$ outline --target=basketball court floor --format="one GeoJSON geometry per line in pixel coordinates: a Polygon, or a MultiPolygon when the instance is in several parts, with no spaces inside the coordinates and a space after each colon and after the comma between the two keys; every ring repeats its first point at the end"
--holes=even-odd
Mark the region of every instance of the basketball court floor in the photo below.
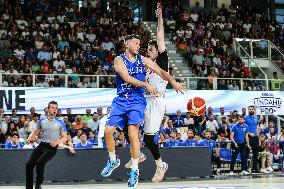
{"type": "MultiPolygon", "coordinates": [[[[273,176],[267,175],[268,176],[250,177],[251,176],[244,177],[220,177],[212,179],[196,179],[177,181],[176,180],[172,181],[166,181],[159,183],[141,182],[137,185],[136,189],[284,189],[284,175],[273,176]]],[[[76,182],[72,183],[58,183],[60,184],[48,183],[44,184],[42,188],[45,189],[106,189],[121,189],[128,188],[125,180],[121,182],[112,183],[108,184],[107,182],[101,183],[80,183],[76,182]]],[[[25,188],[21,183],[21,186],[0,186],[0,189],[23,189],[25,188]]]]}

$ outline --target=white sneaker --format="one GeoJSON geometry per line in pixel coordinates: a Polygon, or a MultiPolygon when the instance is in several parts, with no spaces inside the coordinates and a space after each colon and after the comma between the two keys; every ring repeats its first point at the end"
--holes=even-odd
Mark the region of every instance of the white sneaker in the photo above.
{"type": "Polygon", "coordinates": [[[251,174],[252,173],[252,169],[250,168],[248,168],[248,172],[251,174]]]}
{"type": "Polygon", "coordinates": [[[263,168],[259,170],[261,171],[259,172],[264,173],[269,173],[269,171],[263,168]]]}
{"type": "Polygon", "coordinates": [[[162,180],[164,177],[164,175],[168,168],[168,164],[164,162],[162,164],[164,165],[161,167],[157,167],[156,170],[154,177],[152,179],[153,182],[158,182],[162,181],[162,180]]]}
{"type": "Polygon", "coordinates": [[[231,170],[229,173],[230,176],[233,176],[234,174],[233,170],[232,172],[231,170]]]}
{"type": "Polygon", "coordinates": [[[269,172],[273,172],[274,171],[272,167],[270,166],[265,169],[269,172]]]}
{"type": "Polygon", "coordinates": [[[244,175],[249,175],[249,172],[248,172],[244,170],[239,174],[244,175]]]}
{"type": "MultiPolygon", "coordinates": [[[[146,158],[145,153],[144,155],[141,151],[138,158],[139,158],[138,164],[139,163],[141,163],[146,160],[146,158]]],[[[133,161],[129,160],[130,161],[125,164],[125,168],[130,169],[132,164],[132,162],[133,161]]]]}

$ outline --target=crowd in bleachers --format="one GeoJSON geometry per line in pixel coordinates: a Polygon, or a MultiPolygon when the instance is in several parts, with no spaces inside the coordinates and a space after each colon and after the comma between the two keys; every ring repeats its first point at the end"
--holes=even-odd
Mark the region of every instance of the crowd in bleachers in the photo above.
{"type": "MultiPolygon", "coordinates": [[[[255,7],[232,7],[234,6],[227,7],[223,4],[221,8],[215,11],[200,7],[200,3],[196,2],[194,7],[190,10],[184,9],[179,1],[168,1],[164,6],[164,13],[168,30],[171,32],[173,41],[177,44],[178,51],[183,54],[192,70],[193,75],[200,77],[208,77],[208,80],[200,80],[197,84],[197,89],[212,89],[213,81],[214,78],[218,79],[218,85],[217,89],[222,90],[241,90],[241,85],[240,80],[235,78],[240,78],[244,79],[243,90],[256,91],[263,91],[268,90],[263,81],[258,81],[244,80],[247,78],[259,79],[260,76],[258,72],[252,73],[248,66],[240,58],[233,45],[233,38],[265,39],[269,39],[281,49],[283,46],[283,29],[276,21],[274,16],[268,21],[263,13],[255,7]],[[227,81],[221,78],[233,78],[227,81]]],[[[267,50],[260,47],[256,46],[254,51],[259,53],[254,56],[260,57],[262,52],[267,50]]]]}
{"type": "MultiPolygon", "coordinates": [[[[223,107],[220,108],[220,112],[213,114],[213,109],[209,106],[205,116],[194,116],[188,112],[183,116],[181,111],[177,111],[176,115],[170,116],[164,115],[163,119],[161,123],[160,132],[156,137],[156,141],[159,146],[168,148],[184,146],[210,146],[212,157],[217,158],[217,162],[222,160],[222,153],[219,154],[220,149],[230,149],[231,145],[230,134],[232,127],[237,123],[239,115],[246,116],[246,107],[240,113],[236,110],[227,115],[223,107]]],[[[64,113],[59,108],[57,116],[63,120],[68,132],[68,141],[64,144],[59,147],[68,149],[71,153],[75,153],[74,149],[85,148],[105,148],[104,137],[103,132],[100,133],[100,124],[104,124],[104,116],[102,107],[98,107],[95,113],[91,113],[90,109],[86,109],[86,114],[80,115],[72,115],[72,111],[69,107],[64,113]]],[[[11,115],[4,114],[3,109],[0,109],[0,116],[1,120],[0,129],[0,140],[1,148],[9,148],[13,149],[20,148],[35,148],[40,141],[30,144],[26,144],[25,141],[36,126],[40,118],[48,114],[39,115],[33,107],[28,115],[18,115],[14,108],[11,115]]],[[[261,130],[260,135],[259,148],[260,154],[259,156],[260,160],[266,162],[268,168],[275,162],[281,163],[282,161],[284,146],[284,124],[282,123],[280,135],[278,135],[278,129],[273,118],[265,120],[264,116],[259,116],[259,126],[261,130]]],[[[124,132],[118,130],[114,136],[117,147],[129,147],[129,144],[125,137],[124,132]]],[[[141,146],[144,146],[143,137],[143,130],[141,130],[141,146]]]]}
{"type": "MultiPolygon", "coordinates": [[[[73,88],[98,87],[115,88],[115,78],[108,76],[95,77],[95,75],[115,75],[113,63],[114,57],[124,51],[123,41],[126,35],[135,33],[141,36],[141,46],[144,50],[150,38],[150,32],[143,29],[140,21],[134,25],[130,1],[124,0],[114,1],[108,5],[105,1],[95,0],[83,1],[82,7],[69,1],[64,0],[30,1],[13,1],[3,0],[0,9],[1,15],[0,22],[0,73],[2,73],[2,86],[19,87],[37,86],[42,87],[68,87],[73,88]],[[77,74],[85,76],[72,75],[66,78],[61,75],[48,75],[51,74],[77,74]],[[30,75],[10,75],[12,74],[48,74],[46,75],[38,75],[34,78],[30,75]]],[[[236,79],[223,80],[219,78],[259,78],[258,72],[252,74],[250,70],[239,58],[232,45],[233,37],[264,38],[269,39],[277,45],[283,46],[283,32],[273,17],[271,21],[263,22],[264,14],[251,7],[228,8],[224,6],[217,11],[200,8],[198,1],[192,10],[187,10],[182,7],[179,1],[165,1],[166,3],[163,7],[165,22],[169,32],[173,33],[173,39],[177,44],[177,49],[182,53],[188,61],[194,75],[200,77],[209,77],[205,80],[198,80],[197,89],[213,89],[214,78],[218,78],[218,90],[241,90],[240,81],[236,79]]],[[[244,80],[243,90],[267,90],[263,81],[256,81],[244,80]]]]}
{"type": "MultiPolygon", "coordinates": [[[[81,9],[78,4],[73,4],[72,1],[61,0],[33,1],[15,1],[3,0],[0,9],[0,73],[47,74],[70,74],[93,75],[114,75],[114,68],[113,63],[114,57],[124,51],[123,40],[127,34],[137,34],[141,36],[141,46],[145,47],[149,39],[149,33],[143,29],[140,22],[133,24],[132,10],[130,8],[130,1],[124,0],[114,1],[107,5],[105,1],[94,0],[84,1],[81,9]]],[[[6,75],[2,74],[2,86],[18,87],[19,86],[32,86],[33,82],[31,76],[11,75],[6,75]]],[[[36,76],[36,86],[59,87],[65,86],[65,79],[61,76],[43,76],[36,76]]],[[[68,87],[98,87],[93,84],[97,78],[89,76],[80,77],[76,76],[68,77],[68,87]]],[[[115,87],[115,81],[110,77],[100,77],[100,87],[115,87]]]]}

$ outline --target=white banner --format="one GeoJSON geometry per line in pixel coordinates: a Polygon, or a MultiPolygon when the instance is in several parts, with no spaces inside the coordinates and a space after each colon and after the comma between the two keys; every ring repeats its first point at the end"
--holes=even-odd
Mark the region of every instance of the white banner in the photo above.
{"type": "MultiPolygon", "coordinates": [[[[57,101],[61,110],[64,115],[67,108],[71,108],[73,114],[84,114],[86,109],[89,108],[94,112],[98,106],[102,106],[105,113],[106,107],[110,106],[113,99],[116,95],[116,89],[90,88],[37,88],[33,87],[25,88],[16,87],[14,88],[0,88],[0,107],[4,107],[5,113],[10,114],[12,109],[16,108],[19,114],[28,114],[31,107],[35,107],[37,113],[43,113],[44,109],[50,101],[57,101]]],[[[177,110],[181,110],[183,112],[187,112],[186,107],[188,100],[194,97],[200,97],[205,99],[207,107],[212,106],[214,113],[219,114],[219,107],[224,107],[227,114],[234,110],[238,110],[240,113],[242,108],[246,108],[251,105],[256,105],[262,108],[257,110],[257,114],[263,114],[265,109],[276,115],[284,115],[284,108],[283,104],[284,96],[284,92],[262,91],[233,91],[203,90],[190,90],[183,94],[178,94],[172,90],[168,90],[166,93],[167,114],[175,114],[177,110]]]]}

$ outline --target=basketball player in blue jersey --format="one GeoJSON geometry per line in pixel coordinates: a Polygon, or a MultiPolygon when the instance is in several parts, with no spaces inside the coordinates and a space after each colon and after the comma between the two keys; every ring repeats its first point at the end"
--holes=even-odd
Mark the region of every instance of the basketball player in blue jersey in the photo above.
{"type": "MultiPolygon", "coordinates": [[[[157,74],[150,70],[147,73],[146,77],[146,81],[151,85],[157,88],[160,95],[158,96],[154,96],[146,93],[146,99],[147,103],[145,115],[144,130],[144,138],[145,146],[147,146],[151,153],[156,163],[156,171],[152,179],[153,182],[159,182],[163,179],[164,175],[168,168],[168,164],[162,161],[161,155],[158,148],[157,139],[160,134],[160,127],[165,111],[166,104],[164,98],[165,93],[168,82],[164,80],[157,74]]],[[[159,2],[157,5],[156,15],[158,19],[157,40],[151,40],[148,45],[147,54],[149,58],[153,61],[162,69],[168,73],[168,57],[164,39],[164,28],[163,23],[162,10],[159,2]]],[[[124,166],[130,169],[132,161],[131,160],[124,166]]]]}
{"type": "Polygon", "coordinates": [[[115,143],[113,134],[118,126],[122,131],[124,127],[128,123],[128,131],[130,143],[130,151],[132,159],[131,169],[129,173],[128,187],[135,187],[138,182],[139,173],[138,164],[138,158],[140,151],[140,143],[138,138],[139,126],[144,122],[144,114],[146,106],[146,100],[144,96],[145,87],[149,93],[153,95],[158,95],[158,90],[145,81],[146,72],[146,68],[148,68],[159,75],[170,83],[177,92],[179,91],[183,93],[185,89],[184,85],[177,82],[166,72],[162,69],[150,59],[139,55],[140,41],[140,37],[136,35],[130,35],[125,37],[126,52],[123,54],[115,58],[114,63],[117,79],[117,95],[112,102],[110,115],[106,124],[105,133],[105,140],[109,154],[109,159],[105,167],[101,173],[102,176],[107,177],[111,175],[112,171],[120,165],[120,161],[115,152],[115,143]]]}

